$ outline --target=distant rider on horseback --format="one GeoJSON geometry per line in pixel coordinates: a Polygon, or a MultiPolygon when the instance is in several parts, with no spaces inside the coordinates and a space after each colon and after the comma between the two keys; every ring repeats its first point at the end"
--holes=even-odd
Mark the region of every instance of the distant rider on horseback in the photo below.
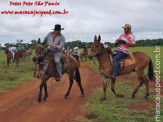
{"type": "Polygon", "coordinates": [[[54,78],[58,81],[60,80],[62,73],[62,68],[60,60],[62,54],[62,50],[64,46],[65,42],[65,37],[61,34],[61,30],[65,30],[64,29],[63,27],[62,29],[60,24],[56,24],[53,32],[48,33],[44,40],[44,42],[47,42],[48,44],[48,48],[49,50],[53,55],[56,66],[59,76],[56,78],[54,78]]]}
{"type": "Polygon", "coordinates": [[[78,49],[78,47],[75,47],[72,53],[73,57],[76,57],[76,60],[79,61],[79,53],[80,53],[78,49]]]}
{"type": "Polygon", "coordinates": [[[120,59],[125,58],[123,57],[127,57],[129,49],[129,47],[134,47],[135,45],[135,37],[131,31],[131,25],[129,24],[125,24],[125,26],[121,28],[124,28],[124,34],[123,34],[119,37],[120,38],[116,40],[115,44],[117,47],[116,54],[113,59],[113,75],[110,76],[111,79],[115,80],[117,75],[118,75],[119,71],[119,63],[120,59]]]}
{"type": "Polygon", "coordinates": [[[9,51],[11,51],[13,59],[14,62],[15,60],[15,55],[16,49],[15,44],[11,44],[9,48],[9,51]]]}

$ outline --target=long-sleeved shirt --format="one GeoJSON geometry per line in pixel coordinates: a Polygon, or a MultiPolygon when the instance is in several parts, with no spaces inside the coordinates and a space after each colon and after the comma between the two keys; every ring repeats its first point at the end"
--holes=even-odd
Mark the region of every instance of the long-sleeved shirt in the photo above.
{"type": "MultiPolygon", "coordinates": [[[[119,38],[119,40],[122,40],[126,42],[130,42],[134,44],[135,44],[135,37],[131,31],[130,33],[126,35],[127,34],[122,34],[119,38]]],[[[128,54],[129,50],[129,46],[125,44],[121,44],[117,46],[117,51],[122,51],[127,54],[128,54]]]]}
{"type": "Polygon", "coordinates": [[[79,50],[73,50],[72,54],[75,55],[79,56],[79,50]]]}
{"type": "Polygon", "coordinates": [[[54,52],[57,53],[57,52],[61,52],[64,46],[65,42],[65,37],[61,34],[56,37],[54,41],[53,38],[54,32],[49,32],[51,33],[48,33],[44,40],[47,41],[48,45],[48,49],[49,49],[54,52]],[[54,50],[50,48],[50,45],[57,46],[58,48],[58,50],[54,50]]]}

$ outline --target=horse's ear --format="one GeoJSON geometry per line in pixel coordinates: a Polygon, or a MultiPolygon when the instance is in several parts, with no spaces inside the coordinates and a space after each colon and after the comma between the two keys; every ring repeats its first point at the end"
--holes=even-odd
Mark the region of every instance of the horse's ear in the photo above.
{"type": "Polygon", "coordinates": [[[40,38],[38,38],[38,44],[42,43],[41,42],[40,38]]]}
{"type": "Polygon", "coordinates": [[[94,42],[97,41],[97,36],[95,34],[94,41],[94,42]]]}
{"type": "Polygon", "coordinates": [[[101,36],[99,34],[98,39],[99,43],[101,40],[101,36]]]}

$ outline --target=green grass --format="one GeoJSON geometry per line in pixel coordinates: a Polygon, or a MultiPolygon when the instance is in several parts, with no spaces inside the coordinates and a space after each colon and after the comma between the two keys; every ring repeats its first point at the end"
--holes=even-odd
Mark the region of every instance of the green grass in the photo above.
{"type": "MultiPolygon", "coordinates": [[[[125,81],[127,82],[116,82],[116,89],[117,93],[122,93],[126,96],[123,98],[116,98],[114,94],[111,92],[110,88],[108,88],[107,93],[107,100],[103,102],[100,102],[100,99],[103,95],[103,90],[99,88],[95,88],[93,92],[93,94],[90,98],[89,102],[86,105],[82,106],[82,108],[88,111],[89,111],[90,115],[96,115],[96,118],[93,119],[100,122],[154,122],[155,118],[154,117],[155,113],[155,109],[147,104],[146,105],[146,100],[143,99],[143,98],[145,94],[145,86],[141,87],[138,92],[135,99],[131,99],[131,94],[133,90],[135,87],[128,86],[127,84],[131,82],[129,81],[125,81]],[[143,104],[143,102],[146,107],[147,105],[147,109],[140,111],[139,111],[132,109],[131,108],[132,105],[141,104],[143,104]]],[[[154,100],[154,96],[152,95],[150,95],[149,100],[154,100]]],[[[149,92],[152,93],[152,91],[149,92]]]]}
{"type": "MultiPolygon", "coordinates": [[[[125,97],[123,98],[116,98],[115,96],[110,89],[110,86],[108,87],[107,92],[107,100],[103,102],[100,102],[100,99],[103,95],[103,89],[101,88],[94,88],[93,94],[90,98],[88,103],[81,107],[83,109],[87,112],[89,116],[94,116],[94,117],[90,119],[86,116],[81,117],[77,118],[77,121],[88,121],[107,122],[154,122],[155,120],[155,99],[154,95],[155,89],[150,89],[150,95],[149,100],[145,100],[143,99],[145,95],[145,84],[141,87],[136,95],[136,98],[132,99],[131,100],[131,95],[134,89],[136,88],[137,82],[135,82],[128,80],[129,81],[120,82],[116,81],[116,85],[115,88],[117,92],[117,93],[121,93],[125,95],[125,97]],[[139,107],[146,106],[144,110],[140,110],[140,111],[133,108],[131,107],[139,105],[137,106],[139,107]]],[[[153,63],[155,67],[155,52],[154,54],[155,47],[136,47],[130,49],[130,52],[139,51],[147,53],[151,58],[153,62],[153,63]]],[[[91,61],[85,61],[88,65],[88,66],[92,68],[96,71],[98,72],[98,63],[96,60],[96,65],[91,61]]],[[[161,67],[161,79],[163,79],[163,70],[161,67]]],[[[162,62],[163,58],[163,55],[161,55],[160,59],[162,62]]],[[[163,106],[163,101],[161,98],[161,106],[163,106]]],[[[161,116],[163,115],[163,113],[162,115],[163,109],[161,109],[161,116]]],[[[136,75],[132,73],[128,75],[136,75]]],[[[163,50],[163,47],[161,47],[161,50],[163,50]]],[[[161,65],[162,67],[162,63],[161,61],[161,65]]],[[[101,86],[102,88],[102,84],[101,82],[101,86]]],[[[163,121],[163,119],[160,120],[163,121]]]]}
{"type": "Polygon", "coordinates": [[[9,89],[21,84],[30,79],[33,78],[33,72],[34,64],[31,59],[31,57],[27,57],[25,63],[21,61],[19,64],[19,67],[16,67],[16,63],[13,63],[11,59],[11,62],[9,68],[6,63],[7,58],[6,57],[6,53],[5,55],[4,51],[0,51],[0,92],[5,91],[3,90],[9,89]]]}

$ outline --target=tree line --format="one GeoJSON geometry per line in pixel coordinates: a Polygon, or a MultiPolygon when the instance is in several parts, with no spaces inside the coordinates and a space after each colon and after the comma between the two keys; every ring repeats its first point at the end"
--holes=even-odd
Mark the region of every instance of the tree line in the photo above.
{"type": "MultiPolygon", "coordinates": [[[[161,38],[157,39],[153,39],[139,40],[136,41],[136,47],[142,47],[153,46],[157,45],[158,46],[163,46],[163,39],[161,38]]],[[[77,41],[67,42],[65,43],[65,47],[67,47],[71,48],[76,47],[76,46],[80,48],[84,48],[86,45],[89,49],[91,46],[91,44],[94,42],[83,42],[79,40],[75,40],[77,41]]],[[[23,40],[17,40],[16,46],[18,46],[20,44],[26,46],[26,44],[29,48],[34,49],[37,44],[37,40],[31,40],[31,42],[29,43],[23,43],[23,40]]],[[[11,43],[5,43],[5,47],[2,47],[0,43],[0,48],[1,50],[4,49],[8,48],[10,44],[11,43]]],[[[111,47],[112,47],[114,43],[107,42],[108,46],[111,47]]]]}

